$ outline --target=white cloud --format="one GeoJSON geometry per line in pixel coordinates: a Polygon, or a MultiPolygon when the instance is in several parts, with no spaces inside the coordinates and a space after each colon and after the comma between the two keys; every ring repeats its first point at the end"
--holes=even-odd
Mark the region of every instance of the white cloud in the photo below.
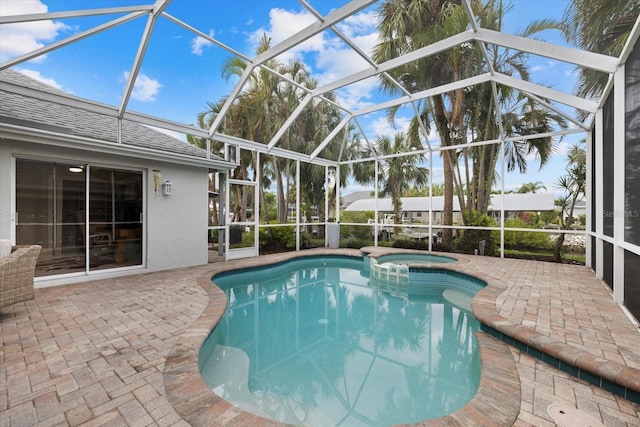
{"type": "MultiPolygon", "coordinates": [[[[297,12],[292,10],[286,10],[278,8],[272,8],[269,13],[269,23],[267,28],[260,28],[256,30],[249,35],[249,40],[251,47],[250,55],[253,55],[261,39],[264,35],[271,39],[271,46],[274,46],[317,21],[315,17],[308,12],[304,11],[297,12]]],[[[278,60],[284,62],[288,61],[299,55],[303,52],[321,51],[324,44],[322,33],[309,39],[279,56],[278,60]]]]}
{"type": "MultiPolygon", "coordinates": [[[[394,124],[389,123],[386,117],[379,117],[371,121],[370,128],[375,135],[367,135],[372,138],[378,135],[392,137],[399,132],[407,132],[411,121],[413,117],[409,116],[397,116],[395,119],[394,124]]],[[[438,147],[440,141],[438,133],[435,129],[431,129],[428,137],[428,141],[431,145],[431,147],[438,147]]],[[[428,148],[427,142],[422,137],[422,142],[425,149],[428,148]]]]}
{"type": "MultiPolygon", "coordinates": [[[[56,39],[60,33],[68,29],[63,23],[50,20],[10,24],[4,24],[0,36],[0,61],[21,56],[45,46],[46,42],[50,42],[56,39]]],[[[40,0],[2,0],[2,5],[0,8],[0,16],[17,15],[39,13],[45,13],[49,10],[40,0]]],[[[43,61],[46,56],[41,56],[31,60],[37,62],[43,61]]]]}
{"type": "Polygon", "coordinates": [[[547,62],[542,64],[536,65],[531,68],[531,71],[535,72],[540,71],[548,70],[554,68],[557,64],[557,62],[553,60],[548,60],[547,62]]]}
{"type": "MultiPolygon", "coordinates": [[[[140,72],[138,75],[131,95],[133,99],[144,102],[155,101],[160,89],[164,86],[155,79],[150,77],[140,72]]],[[[128,79],[130,74],[127,70],[123,74],[126,80],[128,79]]]]}
{"type": "MultiPolygon", "coordinates": [[[[370,34],[372,29],[376,28],[378,20],[377,14],[374,12],[363,12],[351,16],[338,24],[338,29],[345,35],[350,38],[366,35],[370,34]]],[[[367,49],[365,52],[369,52],[367,49]]]]}
{"type": "Polygon", "coordinates": [[[15,70],[23,74],[36,80],[53,87],[60,90],[63,90],[62,86],[53,79],[42,76],[40,72],[38,71],[27,69],[19,69],[15,70]]]}
{"type": "Polygon", "coordinates": [[[378,78],[371,78],[361,81],[335,91],[337,99],[342,106],[352,111],[356,111],[368,107],[373,104],[372,96],[378,85],[378,78]]]}
{"type": "MultiPolygon", "coordinates": [[[[213,43],[206,39],[200,36],[198,36],[190,41],[191,47],[191,53],[196,55],[201,56],[203,52],[203,48],[211,46],[213,43]]],[[[214,36],[214,31],[210,30],[208,34],[212,39],[214,36]]]]}
{"type": "MultiPolygon", "coordinates": [[[[312,74],[318,81],[320,86],[369,67],[370,65],[356,52],[330,31],[326,31],[303,42],[277,58],[281,62],[287,62],[295,57],[304,59],[310,68],[312,74]]],[[[270,20],[267,26],[259,29],[250,34],[250,40],[253,55],[261,37],[265,34],[271,39],[271,46],[275,46],[292,35],[317,21],[315,17],[306,11],[299,12],[277,8],[273,8],[270,12],[270,20]]],[[[377,18],[374,13],[366,13],[362,12],[346,19],[339,24],[339,30],[366,54],[369,55],[377,41],[377,36],[376,28],[377,18]]],[[[340,104],[347,108],[355,110],[370,105],[373,94],[378,85],[376,79],[367,79],[336,91],[340,104]]]]}
{"type": "Polygon", "coordinates": [[[394,124],[390,123],[385,117],[380,117],[372,121],[371,125],[374,135],[370,135],[371,138],[374,138],[378,136],[382,136],[393,137],[396,133],[401,132],[406,132],[408,128],[411,117],[397,117],[394,124]]]}
{"type": "Polygon", "coordinates": [[[567,154],[571,148],[574,144],[573,142],[568,141],[564,139],[558,144],[556,144],[553,154],[553,156],[559,156],[563,158],[566,157],[567,154]]]}

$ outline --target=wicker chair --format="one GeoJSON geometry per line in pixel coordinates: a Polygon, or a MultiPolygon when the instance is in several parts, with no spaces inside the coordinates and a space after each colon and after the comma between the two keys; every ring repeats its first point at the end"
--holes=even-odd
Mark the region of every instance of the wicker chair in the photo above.
{"type": "Polygon", "coordinates": [[[41,248],[39,245],[30,245],[26,246],[14,246],[10,255],[0,258],[0,307],[3,307],[32,299],[34,299],[34,275],[35,267],[41,248]]]}

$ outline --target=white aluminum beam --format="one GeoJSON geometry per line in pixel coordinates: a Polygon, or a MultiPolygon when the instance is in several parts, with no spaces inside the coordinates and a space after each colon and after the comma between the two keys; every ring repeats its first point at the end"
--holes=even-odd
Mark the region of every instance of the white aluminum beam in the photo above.
{"type": "Polygon", "coordinates": [[[359,0],[349,2],[344,6],[332,12],[325,17],[324,21],[312,24],[259,55],[255,59],[253,63],[255,65],[261,64],[279,55],[343,20],[357,12],[365,8],[377,0],[359,0]]]}
{"type": "Polygon", "coordinates": [[[565,129],[561,130],[542,133],[529,135],[522,135],[518,136],[506,137],[504,139],[505,142],[517,141],[521,141],[540,138],[552,138],[557,136],[561,136],[571,134],[582,133],[586,132],[580,128],[576,128],[574,129],[565,129]]]}
{"type": "Polygon", "coordinates": [[[315,95],[323,94],[340,88],[377,75],[420,59],[426,57],[430,56],[472,40],[472,33],[467,31],[437,42],[380,64],[375,68],[370,68],[350,75],[318,88],[311,92],[315,95]]]}
{"type": "MultiPolygon", "coordinates": [[[[264,144],[220,133],[216,133],[211,136],[211,139],[232,145],[235,145],[241,148],[258,152],[266,153],[267,146],[264,144]]],[[[326,166],[336,166],[338,162],[320,158],[311,159],[309,155],[288,150],[278,147],[274,147],[268,154],[276,155],[277,156],[294,160],[299,160],[304,162],[326,166]]]]}
{"type": "Polygon", "coordinates": [[[572,95],[561,92],[544,86],[519,79],[501,73],[497,73],[493,76],[493,80],[497,83],[507,85],[524,92],[550,99],[575,108],[592,113],[593,113],[597,110],[598,104],[594,102],[572,95]]]}
{"type": "Polygon", "coordinates": [[[277,143],[284,134],[294,122],[299,115],[313,98],[310,94],[306,94],[308,95],[303,99],[292,113],[285,122],[276,133],[271,140],[267,145],[267,152],[269,152],[277,143]]]}
{"type": "Polygon", "coordinates": [[[205,130],[192,125],[188,125],[161,118],[127,110],[124,114],[123,119],[138,123],[144,125],[160,128],[173,131],[184,134],[188,134],[197,137],[205,139],[209,138],[208,132],[205,130]]]}
{"type": "Polygon", "coordinates": [[[618,62],[618,58],[562,46],[556,45],[550,43],[497,31],[481,28],[473,35],[476,40],[530,53],[564,62],[570,63],[603,72],[607,73],[611,73],[615,72],[618,62]]]}
{"type": "Polygon", "coordinates": [[[604,193],[603,188],[604,164],[603,160],[604,146],[604,136],[603,132],[604,128],[603,109],[598,109],[595,115],[594,123],[595,129],[594,151],[595,151],[593,170],[595,181],[595,187],[592,191],[592,201],[595,205],[595,222],[596,244],[596,265],[595,272],[597,277],[601,279],[604,277],[604,267],[603,263],[604,257],[603,249],[604,217],[604,193]]]}
{"type": "Polygon", "coordinates": [[[125,111],[132,92],[149,42],[158,18],[162,12],[169,4],[172,0],[157,0],[154,6],[154,9],[149,16],[140,42],[138,48],[121,101],[119,109],[119,118],[122,118],[125,111]]]}
{"type": "Polygon", "coordinates": [[[221,109],[214,120],[209,130],[209,135],[211,138],[218,129],[222,121],[233,104],[236,98],[239,94],[241,92],[242,88],[250,76],[253,71],[253,67],[248,64],[240,78],[233,88],[231,93],[226,100],[221,109]]]}
{"type": "Polygon", "coordinates": [[[640,14],[637,18],[635,23],[626,41],[619,59],[620,64],[625,64],[635,45],[637,41],[640,37],[640,14]]]}
{"type": "Polygon", "coordinates": [[[225,50],[233,55],[238,57],[248,62],[252,61],[249,57],[234,49],[228,46],[207,34],[165,12],[163,12],[162,16],[193,33],[225,50]]]}
{"type": "Polygon", "coordinates": [[[527,93],[525,95],[540,104],[560,115],[577,126],[581,128],[585,131],[589,130],[589,126],[574,117],[559,109],[550,103],[533,94],[527,93]]]}
{"type": "Polygon", "coordinates": [[[315,159],[318,155],[331,141],[348,123],[352,117],[351,115],[347,115],[329,134],[316,148],[310,155],[310,159],[315,159]]]}
{"type": "Polygon", "coordinates": [[[468,78],[422,91],[409,96],[401,97],[352,112],[354,116],[358,116],[401,105],[406,104],[414,100],[426,98],[464,88],[478,84],[491,81],[491,77],[490,73],[487,73],[468,78]]]}
{"type": "Polygon", "coordinates": [[[613,100],[614,105],[613,148],[613,234],[614,241],[613,252],[613,292],[616,302],[625,303],[624,249],[619,245],[625,240],[626,213],[625,198],[625,131],[625,104],[626,94],[625,65],[621,64],[614,75],[614,96],[613,100]]]}
{"type": "Polygon", "coordinates": [[[136,12],[144,12],[148,13],[153,9],[153,5],[144,5],[142,6],[131,6],[107,8],[95,9],[78,10],[59,12],[38,13],[21,15],[14,15],[0,16],[0,24],[20,23],[58,19],[73,18],[91,16],[113,14],[136,12]]]}
{"type": "Polygon", "coordinates": [[[85,31],[81,32],[62,40],[58,41],[15,58],[6,61],[0,65],[0,70],[7,68],[32,59],[45,54],[49,52],[88,37],[92,35],[130,21],[147,14],[143,11],[141,12],[135,12],[108,22],[85,31]]]}

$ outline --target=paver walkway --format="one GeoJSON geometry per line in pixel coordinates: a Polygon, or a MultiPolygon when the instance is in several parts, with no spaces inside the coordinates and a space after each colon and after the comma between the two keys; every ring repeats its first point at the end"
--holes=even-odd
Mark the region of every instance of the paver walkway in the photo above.
{"type": "MultiPolygon", "coordinates": [[[[164,365],[175,344],[208,305],[208,295],[197,283],[196,278],[209,276],[212,269],[211,265],[192,268],[114,278],[37,290],[35,300],[0,309],[0,426],[99,425],[181,426],[187,424],[168,402],[163,381],[164,365]]],[[[611,299],[606,288],[585,267],[493,258],[489,264],[479,257],[463,257],[468,266],[481,274],[499,278],[508,283],[507,289],[497,300],[500,315],[599,356],[637,368],[639,364],[640,332],[611,299]]],[[[554,426],[546,410],[550,403],[565,403],[576,407],[596,418],[606,426],[640,426],[640,405],[586,383],[512,348],[521,384],[521,406],[516,426],[554,426]]],[[[233,261],[240,266],[247,261],[233,261]]],[[[241,425],[231,420],[227,425],[241,425]]]]}

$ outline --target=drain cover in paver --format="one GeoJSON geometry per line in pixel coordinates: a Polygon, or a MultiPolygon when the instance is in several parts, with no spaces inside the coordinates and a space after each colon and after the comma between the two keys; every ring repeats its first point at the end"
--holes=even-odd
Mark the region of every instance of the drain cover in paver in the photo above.
{"type": "Polygon", "coordinates": [[[572,406],[559,404],[552,404],[547,409],[548,413],[557,425],[564,427],[604,427],[603,424],[590,415],[572,406]]]}

